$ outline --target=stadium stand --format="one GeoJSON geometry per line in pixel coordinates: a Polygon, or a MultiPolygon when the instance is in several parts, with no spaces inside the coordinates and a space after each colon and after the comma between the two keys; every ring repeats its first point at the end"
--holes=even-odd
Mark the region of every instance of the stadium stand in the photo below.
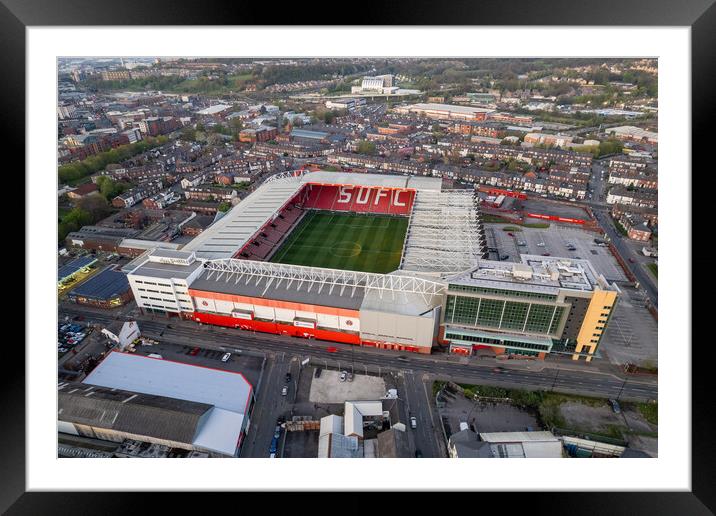
{"type": "Polygon", "coordinates": [[[297,197],[284,207],[275,219],[268,224],[261,228],[255,237],[249,240],[237,254],[235,258],[254,260],[265,261],[277,247],[282,240],[298,222],[304,211],[298,204],[297,197]]]}
{"type": "Polygon", "coordinates": [[[373,187],[345,187],[341,197],[341,187],[333,185],[309,185],[310,192],[303,207],[331,211],[346,211],[358,213],[370,213],[400,215],[406,216],[410,214],[414,198],[414,190],[373,187]]]}

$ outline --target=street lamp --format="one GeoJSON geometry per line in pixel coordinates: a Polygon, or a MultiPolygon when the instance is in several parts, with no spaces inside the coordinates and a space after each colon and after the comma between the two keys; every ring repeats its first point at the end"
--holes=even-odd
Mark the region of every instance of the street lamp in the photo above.
{"type": "Polygon", "coordinates": [[[628,380],[628,378],[625,378],[623,383],[621,387],[617,397],[617,401],[619,401],[621,395],[628,380]]]}
{"type": "Polygon", "coordinates": [[[560,371],[560,370],[561,369],[557,368],[555,376],[553,382],[551,390],[553,391],[556,384],[557,378],[560,371]]]}

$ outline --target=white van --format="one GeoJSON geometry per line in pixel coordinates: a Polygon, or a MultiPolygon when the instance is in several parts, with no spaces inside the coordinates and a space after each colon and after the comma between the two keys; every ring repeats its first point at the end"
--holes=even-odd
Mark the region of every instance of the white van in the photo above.
{"type": "Polygon", "coordinates": [[[148,357],[153,358],[159,359],[163,359],[162,355],[154,353],[151,353],[147,355],[148,357]]]}

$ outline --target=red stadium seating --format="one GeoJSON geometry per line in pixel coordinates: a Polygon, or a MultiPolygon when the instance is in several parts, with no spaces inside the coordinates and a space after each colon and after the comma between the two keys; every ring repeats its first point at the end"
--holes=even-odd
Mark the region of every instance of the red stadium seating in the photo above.
{"type": "Polygon", "coordinates": [[[332,211],[346,211],[360,213],[371,213],[401,215],[409,215],[411,210],[415,192],[411,190],[375,187],[320,185],[312,184],[304,207],[332,211]]]}

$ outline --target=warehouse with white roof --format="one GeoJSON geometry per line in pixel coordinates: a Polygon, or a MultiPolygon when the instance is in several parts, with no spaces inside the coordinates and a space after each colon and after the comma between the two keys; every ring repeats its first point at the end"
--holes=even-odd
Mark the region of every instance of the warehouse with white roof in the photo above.
{"type": "MultiPolygon", "coordinates": [[[[185,412],[198,414],[197,418],[191,420],[191,431],[187,430],[174,446],[210,452],[228,456],[238,456],[241,444],[249,425],[249,416],[253,407],[254,393],[251,385],[242,374],[230,371],[208,368],[169,360],[124,353],[115,351],[110,353],[88,376],[82,383],[88,386],[125,391],[129,393],[124,404],[143,395],[159,398],[163,407],[174,405],[177,421],[185,421],[185,412]]],[[[142,430],[151,422],[135,419],[136,425],[123,427],[122,434],[137,434],[149,442],[158,442],[164,438],[162,433],[155,435],[147,429],[142,430]]],[[[103,433],[111,434],[112,427],[101,421],[93,421],[90,426],[104,428],[103,433]]],[[[83,424],[81,419],[68,420],[64,410],[59,416],[70,423],[83,424]]],[[[150,411],[146,411],[148,420],[153,417],[150,411]]],[[[68,391],[68,395],[74,394],[78,391],[68,391]]],[[[176,437],[164,440],[176,441],[176,437]]],[[[87,407],[87,413],[91,412],[91,407],[87,407]]]]}

